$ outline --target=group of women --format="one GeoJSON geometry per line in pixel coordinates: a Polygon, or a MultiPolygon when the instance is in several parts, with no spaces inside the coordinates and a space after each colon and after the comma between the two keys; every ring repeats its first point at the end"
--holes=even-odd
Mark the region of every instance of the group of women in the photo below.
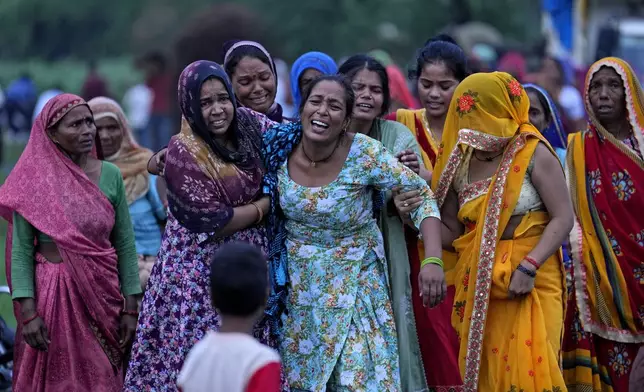
{"type": "Polygon", "coordinates": [[[525,86],[503,72],[469,74],[465,53],[448,37],[440,36],[420,48],[412,72],[422,109],[390,107],[412,106],[391,68],[367,55],[353,55],[339,67],[325,53],[309,52],[293,63],[291,82],[298,118],[286,118],[276,101],[277,71],[269,52],[258,42],[240,41],[226,44],[223,65],[200,60],[183,69],[177,90],[183,119],[180,131],[156,157],[135,144],[119,105],[102,97],[88,102],[67,93],[52,100],[36,121],[29,144],[0,191],[0,212],[13,226],[7,249],[7,268],[23,340],[16,346],[15,390],[54,391],[172,391],[187,352],[209,331],[219,327],[219,317],[209,298],[209,259],[227,241],[254,243],[269,256],[271,288],[264,318],[255,326],[254,337],[281,353],[283,391],[504,391],[627,390],[638,350],[644,341],[644,226],[633,212],[643,208],[644,97],[629,65],[617,59],[603,59],[590,68],[586,85],[588,128],[567,140],[553,100],[538,86],[525,86]],[[147,281],[145,264],[159,252],[147,281]]]}

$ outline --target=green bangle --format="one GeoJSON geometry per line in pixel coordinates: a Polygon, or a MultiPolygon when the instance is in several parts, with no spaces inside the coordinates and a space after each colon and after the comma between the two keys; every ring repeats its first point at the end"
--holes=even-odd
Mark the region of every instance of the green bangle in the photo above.
{"type": "Polygon", "coordinates": [[[428,257],[421,262],[421,264],[420,268],[422,269],[425,265],[430,264],[434,264],[439,266],[443,269],[444,269],[444,265],[442,260],[440,258],[436,257],[428,257]]]}

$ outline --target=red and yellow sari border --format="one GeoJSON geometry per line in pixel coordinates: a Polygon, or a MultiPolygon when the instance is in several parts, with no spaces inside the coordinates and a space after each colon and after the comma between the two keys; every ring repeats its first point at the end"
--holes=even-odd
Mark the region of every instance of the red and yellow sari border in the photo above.
{"type": "Polygon", "coordinates": [[[490,187],[490,194],[483,229],[480,247],[478,270],[476,277],[473,308],[469,332],[465,364],[464,386],[466,391],[477,391],[478,382],[485,326],[492,280],[492,275],[499,235],[498,231],[503,204],[504,194],[508,175],[512,167],[512,163],[518,152],[526,146],[526,135],[523,134],[511,141],[502,159],[494,181],[490,187]]]}
{"type": "MultiPolygon", "coordinates": [[[[581,325],[584,331],[590,333],[597,335],[608,340],[624,343],[644,343],[644,334],[635,335],[617,328],[600,324],[592,320],[592,316],[590,306],[590,298],[587,289],[587,275],[586,268],[583,262],[583,228],[577,216],[575,216],[574,225],[570,237],[570,243],[574,275],[574,286],[581,325]]],[[[569,189],[573,189],[577,182],[573,166],[568,166],[567,178],[569,189]]]]}

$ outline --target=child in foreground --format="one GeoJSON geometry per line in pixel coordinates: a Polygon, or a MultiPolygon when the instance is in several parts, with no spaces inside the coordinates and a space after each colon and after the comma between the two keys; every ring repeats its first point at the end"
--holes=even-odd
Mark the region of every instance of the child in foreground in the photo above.
{"type": "Polygon", "coordinates": [[[221,325],[218,332],[208,332],[206,336],[192,348],[179,375],[177,382],[180,392],[276,392],[280,390],[280,359],[278,353],[255,340],[252,335],[253,327],[263,314],[268,294],[268,280],[267,261],[259,249],[252,245],[244,243],[231,243],[224,246],[214,255],[211,265],[211,296],[213,305],[221,319],[221,325]]]}

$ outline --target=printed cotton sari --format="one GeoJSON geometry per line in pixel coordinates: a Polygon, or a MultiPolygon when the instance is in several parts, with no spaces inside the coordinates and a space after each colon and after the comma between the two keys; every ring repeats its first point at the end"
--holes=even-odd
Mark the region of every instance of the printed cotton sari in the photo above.
{"type": "Polygon", "coordinates": [[[598,122],[587,97],[586,109],[590,118],[588,130],[572,135],[569,145],[566,166],[569,185],[576,217],[575,225],[570,237],[573,259],[574,292],[568,309],[564,347],[564,372],[569,388],[586,391],[627,391],[629,377],[638,349],[644,342],[644,223],[641,212],[644,208],[644,134],[644,98],[639,82],[628,64],[618,58],[606,58],[595,63],[589,70],[586,81],[587,91],[594,74],[605,66],[615,70],[624,83],[629,120],[635,141],[632,148],[614,137],[598,122]]]}
{"type": "Polygon", "coordinates": [[[563,265],[557,253],[550,257],[539,269],[532,293],[520,298],[508,299],[508,289],[512,275],[517,266],[539,241],[549,220],[548,213],[538,211],[525,214],[510,240],[500,240],[517,205],[526,172],[538,143],[546,140],[528,121],[529,99],[521,85],[507,73],[497,73],[475,74],[465,79],[457,88],[450,106],[443,138],[447,155],[439,155],[435,170],[442,175],[432,177],[437,200],[442,205],[461,165],[474,149],[485,151],[504,151],[497,173],[489,179],[473,183],[460,194],[458,218],[465,226],[465,233],[453,243],[459,258],[452,272],[455,279],[456,293],[451,323],[457,331],[460,343],[459,364],[466,391],[564,391],[565,387],[559,365],[559,356],[564,310],[564,282],[563,265]]]}

